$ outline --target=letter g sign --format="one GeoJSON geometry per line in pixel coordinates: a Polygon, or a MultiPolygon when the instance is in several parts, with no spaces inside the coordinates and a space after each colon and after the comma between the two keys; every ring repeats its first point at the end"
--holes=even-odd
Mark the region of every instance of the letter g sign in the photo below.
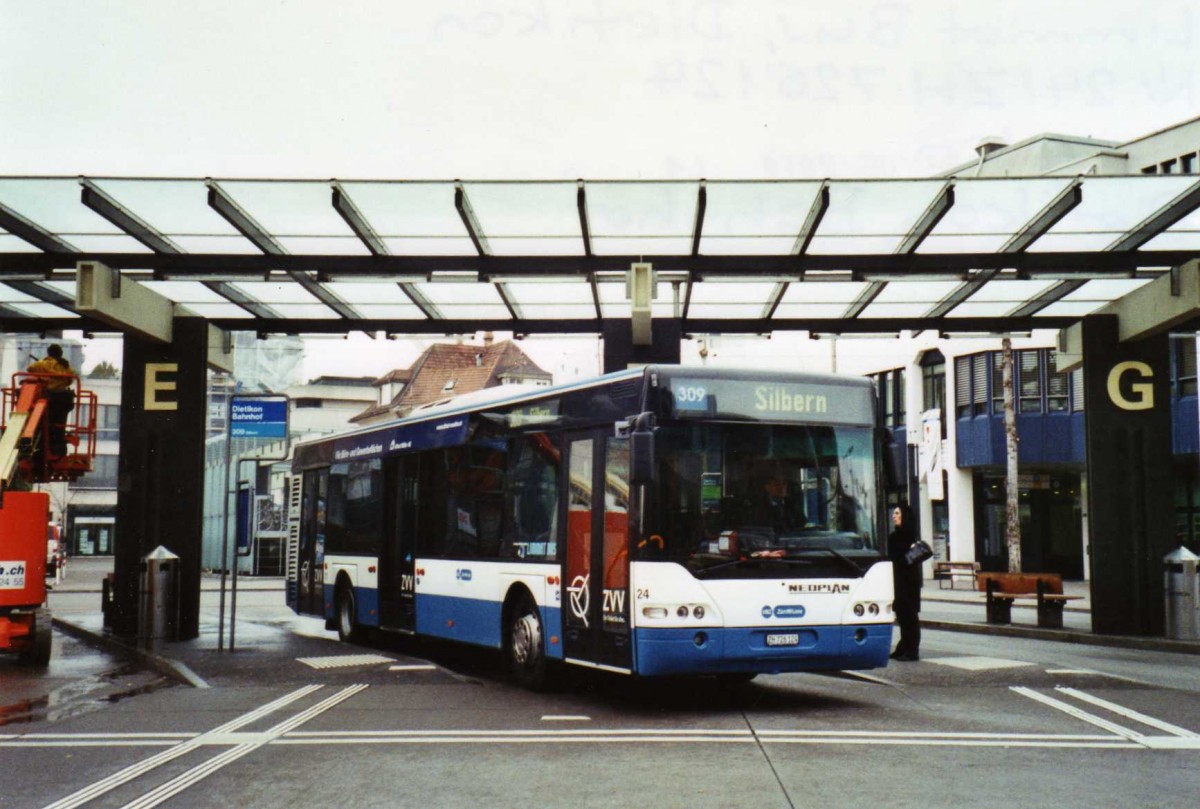
{"type": "Polygon", "coordinates": [[[1120,388],[1121,377],[1128,372],[1134,372],[1145,380],[1153,379],[1153,372],[1150,366],[1144,362],[1134,361],[1127,361],[1119,363],[1113,367],[1108,376],[1107,385],[1108,394],[1112,402],[1119,408],[1132,411],[1151,409],[1154,405],[1153,386],[1149,381],[1135,382],[1129,386],[1135,398],[1126,398],[1120,388]]]}

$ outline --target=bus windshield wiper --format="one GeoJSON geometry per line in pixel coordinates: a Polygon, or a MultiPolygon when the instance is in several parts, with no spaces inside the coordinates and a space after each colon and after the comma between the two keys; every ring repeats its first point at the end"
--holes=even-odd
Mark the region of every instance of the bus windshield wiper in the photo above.
{"type": "Polygon", "coordinates": [[[748,557],[742,557],[699,568],[693,573],[698,577],[719,570],[744,564],[769,562],[802,563],[808,563],[812,561],[802,556],[790,555],[757,555],[748,557]]]}
{"type": "MultiPolygon", "coordinates": [[[[833,548],[825,546],[826,547],[816,547],[804,549],[804,553],[815,551],[820,552],[827,552],[854,570],[856,574],[860,576],[864,575],[865,571],[861,566],[851,559],[833,548]]],[[[804,558],[790,556],[786,558],[804,558]]]]}

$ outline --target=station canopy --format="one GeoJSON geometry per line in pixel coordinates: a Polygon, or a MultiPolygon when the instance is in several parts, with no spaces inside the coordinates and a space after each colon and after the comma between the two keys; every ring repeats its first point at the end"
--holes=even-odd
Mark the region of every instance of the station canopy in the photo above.
{"type": "Polygon", "coordinates": [[[293,180],[0,176],[0,325],[5,331],[112,330],[74,312],[77,263],[97,260],[222,328],[267,333],[463,333],[498,329],[523,334],[599,331],[605,321],[631,317],[626,279],[632,263],[649,262],[655,272],[654,318],[679,318],[685,333],[759,333],[781,330],[839,333],[934,329],[947,334],[1010,332],[1067,325],[1200,255],[1200,181],[1187,175],[740,181],[483,181],[293,180]]]}

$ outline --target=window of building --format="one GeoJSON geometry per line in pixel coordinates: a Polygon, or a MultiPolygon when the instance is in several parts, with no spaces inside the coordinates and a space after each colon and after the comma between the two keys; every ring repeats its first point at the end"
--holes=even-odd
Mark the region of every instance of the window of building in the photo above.
{"type": "Polygon", "coordinates": [[[1172,392],[1175,397],[1188,396],[1195,396],[1197,392],[1197,363],[1196,340],[1195,335],[1186,335],[1172,336],[1171,342],[1172,382],[1172,392]]]}
{"type": "Polygon", "coordinates": [[[991,386],[992,414],[1002,415],[1004,411],[1004,389],[1003,385],[1004,373],[1004,357],[1002,352],[995,352],[990,354],[992,366],[992,382],[991,386]]]}
{"type": "Polygon", "coordinates": [[[1041,411],[1041,395],[1042,391],[1041,370],[1041,350],[1024,350],[1014,353],[1014,361],[1019,373],[1019,413],[1035,413],[1041,411]]]}
{"type": "Polygon", "coordinates": [[[1071,408],[1072,412],[1083,412],[1085,405],[1085,394],[1083,368],[1080,367],[1071,372],[1071,408]]]}
{"type": "Polygon", "coordinates": [[[1070,374],[1066,372],[1058,372],[1057,367],[1058,359],[1056,351],[1050,350],[1046,352],[1047,379],[1046,390],[1047,412],[1067,412],[1069,405],[1070,374]]]}
{"type": "Polygon", "coordinates": [[[977,416],[986,414],[987,410],[988,394],[987,378],[988,374],[988,354],[979,354],[972,357],[972,414],[977,416]]]}
{"type": "Polygon", "coordinates": [[[970,415],[971,388],[970,357],[958,357],[955,361],[955,390],[956,418],[964,418],[970,415]]]}
{"type": "Polygon", "coordinates": [[[1153,165],[1141,169],[1141,173],[1150,175],[1157,174],[1157,166],[1153,165]]]}
{"type": "Polygon", "coordinates": [[[1164,161],[1160,164],[1160,173],[1165,174],[1171,174],[1176,172],[1177,161],[1173,159],[1164,161]]]}
{"type": "Polygon", "coordinates": [[[894,418],[895,406],[895,391],[891,372],[881,375],[881,385],[883,393],[884,423],[889,426],[895,426],[894,418]]]}
{"type": "Polygon", "coordinates": [[[97,420],[97,440],[119,440],[120,422],[120,405],[99,405],[99,416],[97,420]]]}
{"type": "Polygon", "coordinates": [[[945,387],[945,361],[940,351],[933,350],[925,353],[921,359],[922,387],[922,406],[924,410],[939,409],[944,433],[946,414],[945,387]]]}
{"type": "Polygon", "coordinates": [[[1180,173],[1189,174],[1194,173],[1196,162],[1195,163],[1196,153],[1190,153],[1180,157],[1180,173]]]}
{"type": "Polygon", "coordinates": [[[71,484],[73,488],[86,489],[116,489],[118,476],[118,455],[97,455],[93,460],[92,470],[71,484]]]}

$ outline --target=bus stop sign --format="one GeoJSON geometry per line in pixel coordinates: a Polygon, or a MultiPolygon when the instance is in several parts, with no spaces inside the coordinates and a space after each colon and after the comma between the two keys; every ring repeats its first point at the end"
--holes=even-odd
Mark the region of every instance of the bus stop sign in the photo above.
{"type": "Polygon", "coordinates": [[[229,426],[230,438],[253,438],[282,439],[287,437],[287,422],[288,410],[286,398],[250,397],[233,396],[231,400],[229,426]]]}

